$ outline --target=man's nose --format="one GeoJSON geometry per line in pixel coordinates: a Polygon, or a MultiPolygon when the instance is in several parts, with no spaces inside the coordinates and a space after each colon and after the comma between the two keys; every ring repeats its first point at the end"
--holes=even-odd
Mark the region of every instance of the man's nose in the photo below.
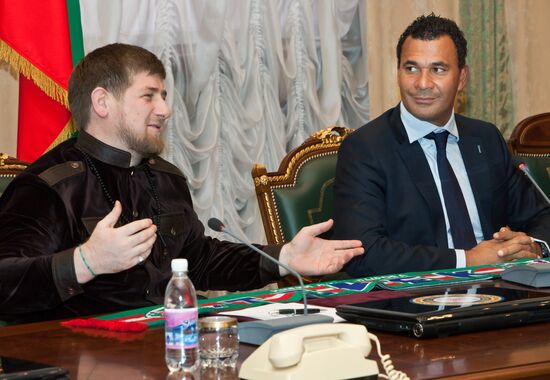
{"type": "Polygon", "coordinates": [[[417,79],[416,83],[416,87],[420,89],[428,89],[433,87],[433,82],[429,70],[421,70],[417,79]]]}
{"type": "Polygon", "coordinates": [[[156,114],[163,119],[168,119],[171,115],[171,110],[166,100],[167,99],[161,99],[157,104],[156,110],[156,114]]]}

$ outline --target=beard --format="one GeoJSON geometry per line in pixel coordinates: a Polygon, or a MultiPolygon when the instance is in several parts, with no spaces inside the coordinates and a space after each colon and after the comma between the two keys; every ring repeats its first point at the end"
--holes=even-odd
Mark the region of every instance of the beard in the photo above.
{"type": "Polygon", "coordinates": [[[156,136],[147,134],[144,136],[139,136],[132,130],[128,127],[124,121],[121,122],[118,129],[120,138],[129,149],[144,157],[149,157],[155,155],[159,155],[162,151],[164,147],[164,143],[160,135],[156,136]]]}

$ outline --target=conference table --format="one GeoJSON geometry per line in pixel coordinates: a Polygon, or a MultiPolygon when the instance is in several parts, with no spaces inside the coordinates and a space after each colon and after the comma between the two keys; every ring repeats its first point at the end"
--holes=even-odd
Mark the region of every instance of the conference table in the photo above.
{"type": "MultiPolygon", "coordinates": [[[[89,329],[78,329],[63,327],[56,321],[0,327],[0,357],[14,357],[63,367],[68,370],[71,379],[114,379],[118,380],[135,379],[238,379],[238,369],[220,371],[208,370],[196,375],[169,374],[164,361],[164,337],[162,327],[151,328],[141,333],[123,333],[89,329]]],[[[490,331],[470,333],[439,338],[419,339],[410,336],[372,331],[380,340],[383,354],[390,354],[395,367],[399,370],[406,372],[411,379],[431,379],[438,378],[461,379],[510,379],[517,378],[550,379],[550,322],[490,331]]],[[[240,344],[239,365],[255,350],[255,346],[240,344]]],[[[383,370],[374,348],[369,357],[377,362],[383,370]]]]}

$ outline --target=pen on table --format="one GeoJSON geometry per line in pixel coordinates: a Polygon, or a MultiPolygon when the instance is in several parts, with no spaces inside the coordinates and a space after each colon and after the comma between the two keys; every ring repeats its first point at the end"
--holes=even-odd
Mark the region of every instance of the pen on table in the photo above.
{"type": "MultiPolygon", "coordinates": [[[[302,308],[298,308],[300,309],[282,309],[278,310],[278,313],[281,314],[292,314],[290,315],[299,314],[304,314],[304,309],[302,308]]],[[[320,309],[316,308],[308,308],[307,311],[310,314],[314,314],[319,313],[322,311],[320,309]]]]}

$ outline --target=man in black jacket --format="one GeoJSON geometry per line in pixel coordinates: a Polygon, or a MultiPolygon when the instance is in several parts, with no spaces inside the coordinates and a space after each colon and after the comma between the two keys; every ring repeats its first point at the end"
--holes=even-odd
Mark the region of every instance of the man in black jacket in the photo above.
{"type": "MultiPolygon", "coordinates": [[[[76,67],[69,82],[69,103],[75,121],[80,130],[79,136],[64,142],[41,157],[11,183],[0,200],[0,319],[16,322],[96,314],[152,305],[162,304],[165,287],[171,275],[170,263],[173,258],[182,257],[189,260],[189,274],[197,289],[243,290],[260,287],[281,277],[285,272],[244,245],[221,241],[204,236],[203,226],[195,214],[185,177],[177,168],[158,156],[163,147],[161,133],[170,114],[164,86],[165,70],[159,59],[149,51],[135,46],[114,43],[91,52],[76,67]]],[[[289,244],[262,248],[302,274],[311,275],[335,272],[354,256],[363,253],[360,241],[328,241],[315,237],[331,227],[332,221],[304,228],[289,244]]]]}

